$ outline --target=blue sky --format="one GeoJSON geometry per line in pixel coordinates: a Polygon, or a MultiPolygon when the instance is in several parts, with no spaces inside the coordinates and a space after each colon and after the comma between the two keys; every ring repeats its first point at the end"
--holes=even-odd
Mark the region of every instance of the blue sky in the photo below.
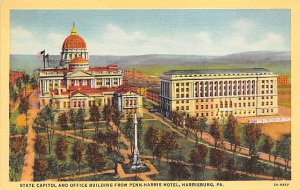
{"type": "Polygon", "coordinates": [[[60,54],[61,48],[63,41],[70,33],[73,21],[75,22],[78,34],[85,39],[90,55],[129,55],[152,54],[182,54],[205,55],[222,55],[245,51],[257,51],[261,50],[280,51],[290,51],[290,10],[228,10],[214,9],[177,10],[64,10],[11,10],[11,54],[34,54],[40,50],[44,49],[51,54],[60,54]]]}

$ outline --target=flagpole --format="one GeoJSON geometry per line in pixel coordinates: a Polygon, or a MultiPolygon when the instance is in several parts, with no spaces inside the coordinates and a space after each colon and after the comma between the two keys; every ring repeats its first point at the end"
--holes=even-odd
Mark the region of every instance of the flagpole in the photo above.
{"type": "Polygon", "coordinates": [[[44,69],[45,71],[45,50],[44,48],[43,57],[44,69]]]}

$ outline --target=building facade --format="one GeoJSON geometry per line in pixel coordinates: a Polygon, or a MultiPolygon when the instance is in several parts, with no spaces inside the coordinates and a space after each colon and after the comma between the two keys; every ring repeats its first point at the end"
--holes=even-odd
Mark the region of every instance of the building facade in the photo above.
{"type": "Polygon", "coordinates": [[[67,37],[63,44],[60,64],[61,66],[54,68],[39,69],[39,85],[40,95],[39,93],[40,108],[42,108],[49,104],[53,105],[59,111],[66,111],[70,109],[77,109],[82,108],[87,109],[94,104],[96,104],[101,107],[107,104],[115,105],[123,114],[136,113],[142,116],[142,98],[137,93],[133,92],[131,87],[123,84],[123,73],[121,68],[114,64],[110,64],[105,67],[89,67],[88,54],[84,40],[79,35],[78,37],[77,33],[74,25],[69,36],[67,37]],[[122,103],[127,101],[128,99],[136,104],[129,112],[129,108],[122,106],[122,103]]]}
{"type": "Polygon", "coordinates": [[[267,69],[255,68],[250,69],[238,69],[208,70],[172,70],[164,73],[160,78],[161,83],[160,104],[163,113],[167,116],[174,110],[185,112],[193,116],[199,117],[204,116],[208,118],[221,117],[226,117],[231,114],[235,116],[242,117],[265,115],[274,115],[278,113],[277,96],[277,76],[267,69]]]}
{"type": "Polygon", "coordinates": [[[147,92],[147,96],[146,96],[148,100],[150,100],[158,105],[160,104],[160,89],[158,88],[149,88],[147,92]]]}
{"type": "Polygon", "coordinates": [[[279,76],[277,77],[278,83],[278,85],[288,85],[289,84],[288,79],[288,77],[286,76],[279,76]]]}

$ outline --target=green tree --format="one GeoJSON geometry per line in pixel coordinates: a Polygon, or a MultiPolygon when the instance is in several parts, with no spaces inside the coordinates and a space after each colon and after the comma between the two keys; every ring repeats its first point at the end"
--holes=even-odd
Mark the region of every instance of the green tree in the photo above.
{"type": "Polygon", "coordinates": [[[29,75],[25,73],[22,78],[22,80],[24,84],[25,88],[24,86],[25,92],[25,97],[26,95],[26,88],[28,85],[30,78],[30,76],[29,75]]]}
{"type": "Polygon", "coordinates": [[[158,129],[156,127],[150,126],[146,132],[145,131],[144,140],[145,148],[150,149],[152,153],[153,158],[153,162],[154,162],[154,158],[156,146],[157,146],[160,140],[159,133],[158,129]]]}
{"type": "Polygon", "coordinates": [[[217,178],[220,178],[221,176],[221,172],[223,165],[224,167],[225,159],[225,154],[224,150],[214,149],[210,149],[209,158],[210,164],[215,167],[216,167],[218,172],[217,174],[218,174],[217,178]]]}
{"type": "Polygon", "coordinates": [[[249,172],[251,176],[251,179],[253,179],[253,174],[257,172],[256,169],[257,171],[258,161],[258,156],[254,155],[253,156],[252,154],[250,159],[246,159],[244,165],[245,170],[248,174],[249,172]]]}
{"type": "Polygon", "coordinates": [[[27,128],[28,126],[28,122],[27,124],[28,116],[28,110],[30,109],[29,96],[24,96],[23,98],[22,96],[20,101],[19,108],[19,113],[21,114],[25,114],[26,126],[27,128]]]}
{"type": "Polygon", "coordinates": [[[208,154],[208,150],[206,146],[201,144],[197,144],[197,146],[192,149],[189,156],[190,158],[190,163],[192,163],[195,170],[196,168],[196,171],[198,167],[200,167],[203,173],[203,177],[205,175],[206,161],[207,156],[208,154]]]}
{"type": "Polygon", "coordinates": [[[79,175],[80,173],[80,166],[83,160],[83,152],[85,147],[83,143],[81,142],[83,141],[77,140],[76,140],[72,148],[72,152],[71,159],[75,162],[77,163],[78,169],[79,175]]]}
{"type": "Polygon", "coordinates": [[[245,126],[244,135],[244,137],[249,149],[249,155],[256,155],[257,151],[257,144],[260,138],[262,133],[261,130],[261,126],[260,124],[256,124],[250,123],[245,126]]]}
{"type": "Polygon", "coordinates": [[[19,91],[19,93],[23,90],[22,81],[20,78],[16,80],[16,85],[19,91]]]}
{"type": "Polygon", "coordinates": [[[214,118],[212,123],[210,127],[210,131],[209,131],[211,136],[214,138],[214,143],[215,149],[217,148],[218,144],[222,139],[222,137],[220,125],[217,119],[215,118],[214,118]]]}
{"type": "Polygon", "coordinates": [[[138,147],[140,152],[144,152],[143,151],[141,144],[142,140],[143,128],[143,122],[141,117],[140,116],[137,120],[138,124],[137,125],[137,129],[138,143],[138,147]]]}
{"type": "Polygon", "coordinates": [[[39,159],[41,156],[45,156],[47,153],[46,142],[46,138],[44,136],[38,135],[37,134],[36,138],[34,146],[35,146],[35,152],[39,155],[39,159]]]}
{"type": "Polygon", "coordinates": [[[190,178],[191,177],[191,173],[187,166],[182,163],[178,162],[171,162],[169,163],[170,167],[170,173],[169,171],[171,178],[172,176],[172,180],[186,180],[190,178]]]}
{"type": "Polygon", "coordinates": [[[63,163],[60,165],[59,164],[60,170],[60,172],[64,172],[62,171],[63,169],[63,164],[65,162],[67,157],[66,158],[66,153],[68,149],[68,143],[66,139],[66,137],[59,135],[56,141],[56,145],[55,150],[56,158],[61,162],[63,163]]]}
{"type": "Polygon", "coordinates": [[[164,154],[165,154],[167,159],[169,159],[169,154],[172,154],[172,161],[173,159],[173,152],[179,148],[179,144],[176,138],[176,133],[174,132],[171,133],[166,131],[163,131],[161,135],[160,142],[159,141],[159,146],[161,147],[163,155],[164,154]]]}
{"type": "Polygon", "coordinates": [[[38,87],[38,83],[36,77],[34,76],[32,76],[29,82],[29,84],[30,84],[32,89],[34,89],[38,87]]]}
{"type": "Polygon", "coordinates": [[[196,126],[196,133],[200,132],[201,136],[201,138],[202,140],[203,132],[205,132],[205,131],[208,127],[207,122],[206,124],[207,120],[205,117],[200,117],[200,118],[196,126]]]}
{"type": "Polygon", "coordinates": [[[198,140],[197,129],[197,118],[195,117],[188,117],[187,120],[187,125],[186,125],[189,130],[190,131],[194,131],[194,133],[196,141],[196,145],[198,144],[198,140]]]}
{"type": "Polygon", "coordinates": [[[18,94],[13,85],[10,85],[9,88],[10,100],[14,102],[17,100],[18,96],[18,94]]]}
{"type": "Polygon", "coordinates": [[[106,162],[103,155],[99,152],[99,146],[95,143],[91,143],[87,145],[87,148],[85,152],[86,155],[85,158],[87,162],[89,167],[94,171],[94,173],[95,175],[97,171],[99,171],[103,170],[104,166],[105,166],[106,162]]]}
{"type": "Polygon", "coordinates": [[[79,128],[81,129],[81,134],[84,141],[84,133],[83,129],[84,131],[85,116],[85,110],[81,108],[77,111],[76,118],[76,120],[79,128]]]}
{"type": "Polygon", "coordinates": [[[69,121],[72,125],[72,129],[73,127],[75,138],[76,136],[77,122],[77,113],[74,109],[70,109],[68,113],[69,117],[69,121]]]}
{"type": "Polygon", "coordinates": [[[96,128],[95,127],[96,131],[95,129],[95,135],[99,130],[100,122],[101,118],[101,114],[99,108],[96,104],[94,104],[90,107],[89,111],[90,115],[90,119],[89,117],[90,121],[92,121],[93,122],[96,128]]]}
{"type": "Polygon", "coordinates": [[[284,174],[286,179],[290,178],[289,177],[287,174],[287,170],[291,157],[291,138],[290,134],[284,134],[280,139],[276,147],[276,148],[278,151],[279,156],[285,160],[285,167],[284,174]]]}
{"type": "Polygon", "coordinates": [[[123,117],[122,113],[115,107],[112,108],[114,108],[113,111],[113,115],[112,120],[117,127],[117,133],[119,133],[119,129],[121,121],[121,120],[123,117]]]}
{"type": "Polygon", "coordinates": [[[133,148],[134,132],[134,125],[132,115],[129,115],[126,122],[124,132],[128,139],[129,139],[130,143],[131,154],[133,154],[133,148]]]}
{"type": "Polygon", "coordinates": [[[48,166],[48,162],[47,159],[46,159],[42,157],[40,158],[35,158],[34,165],[34,178],[36,181],[40,181],[44,179],[45,177],[45,175],[49,165],[48,166]]]}
{"type": "Polygon", "coordinates": [[[105,122],[106,120],[107,128],[112,120],[113,108],[114,107],[109,104],[105,104],[107,105],[104,105],[103,110],[103,115],[105,122]]]}
{"type": "Polygon", "coordinates": [[[58,119],[58,123],[60,126],[64,131],[65,133],[65,137],[66,135],[66,131],[68,128],[68,115],[64,112],[60,114],[59,113],[58,119]]]}
{"type": "Polygon", "coordinates": [[[264,140],[264,145],[263,143],[262,151],[267,152],[265,153],[269,154],[269,161],[271,161],[271,151],[274,145],[274,141],[271,137],[267,135],[264,140]]]}

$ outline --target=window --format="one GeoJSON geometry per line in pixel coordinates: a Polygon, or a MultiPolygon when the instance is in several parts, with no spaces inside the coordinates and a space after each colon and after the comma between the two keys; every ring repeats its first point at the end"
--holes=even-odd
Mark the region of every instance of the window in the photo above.
{"type": "Polygon", "coordinates": [[[196,109],[200,108],[198,107],[200,106],[196,105],[196,109]]]}
{"type": "Polygon", "coordinates": [[[201,109],[203,109],[203,105],[201,105],[201,109]]]}
{"type": "Polygon", "coordinates": [[[208,113],[206,113],[206,116],[208,116],[208,113]]]}
{"type": "Polygon", "coordinates": [[[262,102],[262,106],[264,106],[264,102],[262,102]]]}
{"type": "Polygon", "coordinates": [[[179,83],[176,83],[176,86],[179,86],[179,83]]]}
{"type": "Polygon", "coordinates": [[[178,107],[177,105],[176,110],[179,111],[179,106],[178,107]]]}
{"type": "Polygon", "coordinates": [[[186,110],[189,110],[189,106],[186,106],[186,110]]]}
{"type": "Polygon", "coordinates": [[[213,104],[211,104],[211,109],[213,109],[213,104]]]}
{"type": "Polygon", "coordinates": [[[208,105],[206,105],[206,109],[208,109],[208,105]]]}
{"type": "Polygon", "coordinates": [[[181,106],[181,110],[184,110],[184,106],[181,106]]]}
{"type": "Polygon", "coordinates": [[[176,101],[176,104],[179,104],[179,101],[176,101]]]}
{"type": "Polygon", "coordinates": [[[273,105],[273,102],[271,100],[270,105],[273,105]]]}
{"type": "Polygon", "coordinates": [[[179,92],[179,88],[176,88],[176,92],[179,92]]]}
{"type": "Polygon", "coordinates": [[[188,84],[190,83],[186,83],[186,86],[190,85],[188,84]]]}
{"type": "Polygon", "coordinates": [[[181,103],[184,103],[184,100],[181,100],[181,103]]]}

